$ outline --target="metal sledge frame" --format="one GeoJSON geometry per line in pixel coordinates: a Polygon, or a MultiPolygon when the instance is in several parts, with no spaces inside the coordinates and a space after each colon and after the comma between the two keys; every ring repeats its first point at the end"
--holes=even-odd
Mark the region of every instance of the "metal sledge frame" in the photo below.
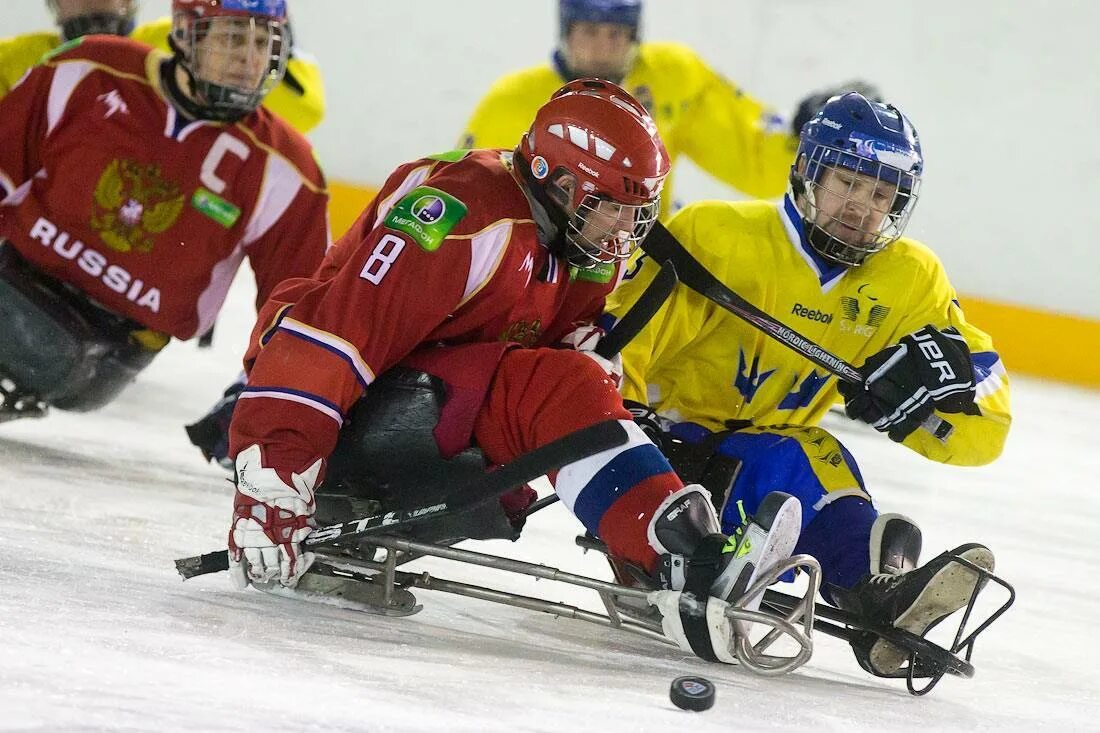
{"type": "MultiPolygon", "coordinates": [[[[380,561],[325,554],[319,561],[324,574],[343,575],[359,581],[383,584],[378,612],[387,615],[408,615],[407,606],[393,595],[395,589],[416,588],[439,591],[587,622],[628,632],[668,644],[675,644],[662,633],[660,621],[623,616],[616,603],[616,598],[630,598],[647,603],[654,590],[629,587],[563,571],[552,567],[451,547],[414,541],[390,535],[370,537],[369,546],[385,549],[385,558],[380,561]],[[434,557],[594,590],[602,600],[606,615],[559,602],[436,577],[427,572],[397,571],[397,566],[421,557],[434,557]]],[[[756,674],[777,677],[797,669],[812,657],[815,598],[820,581],[820,569],[816,560],[806,554],[789,558],[755,583],[726,609],[726,617],[739,628],[733,651],[739,662],[756,674]],[[806,572],[813,587],[804,599],[796,599],[786,611],[754,611],[738,607],[747,599],[762,595],[777,575],[795,569],[806,572]],[[784,636],[795,642],[799,649],[794,655],[780,656],[767,654],[767,649],[784,636]],[[753,623],[768,628],[766,635],[754,642],[748,632],[753,623]]]]}

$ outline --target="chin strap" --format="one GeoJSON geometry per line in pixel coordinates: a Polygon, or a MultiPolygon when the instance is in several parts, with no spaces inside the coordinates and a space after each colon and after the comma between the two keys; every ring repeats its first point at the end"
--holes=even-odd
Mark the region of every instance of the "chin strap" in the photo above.
{"type": "Polygon", "coordinates": [[[169,42],[174,54],[172,58],[162,63],[160,70],[162,86],[172,105],[185,116],[193,120],[204,120],[231,123],[247,116],[248,112],[232,113],[226,110],[217,110],[194,101],[196,85],[194,77],[188,68],[180,62],[182,54],[171,37],[169,42]],[[179,84],[176,71],[181,68],[187,76],[187,83],[191,93],[184,90],[179,84]]]}
{"type": "MultiPolygon", "coordinates": [[[[561,49],[556,49],[552,55],[552,65],[561,77],[561,78],[567,82],[591,76],[596,76],[596,74],[583,73],[573,70],[569,66],[561,49]]],[[[602,76],[600,77],[615,84],[621,86],[626,74],[618,74],[613,76],[602,76]]],[[[635,43],[635,51],[632,51],[631,61],[626,64],[626,69],[632,67],[637,45],[635,43]]]]}
{"type": "Polygon", "coordinates": [[[513,156],[513,167],[521,177],[527,197],[532,206],[541,235],[546,238],[545,244],[550,251],[567,259],[570,246],[565,234],[569,225],[569,218],[555,201],[548,194],[543,183],[539,182],[532,173],[530,161],[517,149],[513,156]]]}
{"type": "Polygon", "coordinates": [[[66,42],[86,35],[101,34],[123,36],[127,36],[134,30],[135,24],[133,18],[129,16],[119,16],[115,14],[98,12],[80,15],[58,23],[62,40],[66,42]]]}

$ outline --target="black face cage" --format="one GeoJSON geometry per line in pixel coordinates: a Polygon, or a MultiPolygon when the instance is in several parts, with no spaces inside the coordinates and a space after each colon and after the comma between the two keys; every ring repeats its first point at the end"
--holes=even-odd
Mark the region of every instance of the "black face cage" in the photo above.
{"type": "Polygon", "coordinates": [[[810,244],[824,257],[845,266],[858,266],[871,254],[880,251],[902,236],[919,197],[920,177],[889,165],[830,146],[818,145],[813,150],[804,169],[807,173],[795,175],[796,183],[800,184],[803,203],[801,210],[810,244]],[[890,194],[890,200],[881,204],[855,198],[853,194],[859,180],[858,175],[874,179],[877,191],[884,186],[890,194]],[[844,203],[840,217],[828,216],[826,221],[820,221],[820,200],[826,196],[842,199],[844,203]],[[837,191],[822,184],[828,170],[849,174],[853,179],[837,191]],[[828,231],[830,224],[849,227],[855,230],[855,235],[841,237],[828,231]]]}
{"type": "Polygon", "coordinates": [[[212,119],[235,120],[255,110],[266,96],[284,77],[289,54],[284,22],[254,17],[216,16],[208,18],[175,18],[172,38],[182,54],[181,62],[191,77],[198,104],[206,110],[212,119]],[[216,63],[221,63],[222,69],[208,68],[216,63]],[[221,44],[221,49],[211,44],[221,44]]]}
{"type": "Polygon", "coordinates": [[[100,34],[126,36],[133,30],[137,7],[134,1],[125,3],[125,7],[119,11],[100,10],[81,13],[65,20],[61,19],[57,0],[48,0],[47,5],[61,31],[62,41],[68,41],[86,35],[100,34]]]}
{"type": "Polygon", "coordinates": [[[589,269],[602,265],[628,259],[655,224],[659,215],[660,203],[659,197],[645,204],[637,205],[624,204],[589,193],[576,208],[569,220],[566,236],[573,248],[567,257],[573,266],[583,269],[589,269]]]}

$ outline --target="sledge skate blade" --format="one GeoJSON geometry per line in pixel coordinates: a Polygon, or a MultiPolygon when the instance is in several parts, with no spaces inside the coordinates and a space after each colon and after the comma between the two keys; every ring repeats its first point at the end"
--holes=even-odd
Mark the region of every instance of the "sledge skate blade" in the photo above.
{"type": "MultiPolygon", "coordinates": [[[[895,627],[921,636],[933,625],[966,605],[975,592],[980,577],[978,573],[959,562],[950,561],[938,571],[917,598],[895,623],[895,627]]],[[[879,639],[872,646],[869,655],[869,660],[873,668],[883,673],[893,673],[900,669],[909,657],[909,652],[883,639],[879,639]]],[[[985,570],[992,571],[994,566],[994,556],[988,548],[978,546],[961,553],[960,557],[985,570]]]]}
{"type": "Polygon", "coordinates": [[[277,582],[251,584],[258,590],[272,595],[376,615],[399,617],[412,615],[422,610],[423,606],[417,603],[414,594],[402,588],[392,588],[390,592],[390,603],[385,602],[384,587],[377,582],[361,581],[306,572],[296,588],[288,588],[277,582]]]}
{"type": "MultiPolygon", "coordinates": [[[[760,542],[764,543],[757,562],[745,587],[751,588],[763,574],[770,572],[773,568],[790,557],[797,543],[801,529],[801,508],[797,501],[786,501],[772,520],[770,530],[765,530],[757,525],[751,525],[748,531],[748,539],[754,543],[760,542]]],[[[763,591],[751,597],[742,596],[734,602],[737,607],[752,611],[758,611],[763,598],[763,591]]],[[[743,633],[743,627],[738,630],[743,633]]]]}

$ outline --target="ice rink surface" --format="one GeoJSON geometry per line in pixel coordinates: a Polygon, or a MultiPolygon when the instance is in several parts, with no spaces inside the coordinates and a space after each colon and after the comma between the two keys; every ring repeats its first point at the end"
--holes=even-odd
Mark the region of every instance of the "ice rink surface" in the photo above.
{"type": "MultiPolygon", "coordinates": [[[[876,434],[842,422],[830,422],[858,459],[880,510],[906,512],[922,525],[926,558],[967,541],[983,541],[996,552],[998,573],[1017,587],[1017,604],[978,641],[974,680],[946,678],[928,698],[911,698],[901,682],[871,678],[858,667],[846,644],[818,634],[813,660],[790,676],[765,680],[737,668],[709,665],[652,641],[588,624],[428,591],[417,591],[423,612],[396,620],[232,590],[224,574],[181,582],[172,559],[224,547],[232,491],[223,471],[203,463],[181,429],[211,405],[235,371],[250,313],[247,286],[234,289],[214,350],[174,343],[113,406],[93,415],[53,414],[48,419],[0,425],[0,730],[91,731],[483,731],[703,731],[1100,730],[1100,634],[1100,588],[1094,563],[1100,552],[1100,456],[1092,423],[1100,409],[1100,394],[1021,379],[1013,381],[1015,423],[1004,456],[991,466],[971,470],[932,464],[876,434]],[[718,685],[716,707],[702,715],[680,711],[668,701],[668,682],[682,674],[704,674],[718,685]]],[[[532,518],[519,543],[482,543],[478,548],[608,579],[604,561],[573,546],[580,525],[559,504],[532,518]]],[[[502,578],[492,570],[451,568],[437,561],[428,567],[444,577],[485,582],[599,610],[599,599],[563,586],[502,578]]]]}

